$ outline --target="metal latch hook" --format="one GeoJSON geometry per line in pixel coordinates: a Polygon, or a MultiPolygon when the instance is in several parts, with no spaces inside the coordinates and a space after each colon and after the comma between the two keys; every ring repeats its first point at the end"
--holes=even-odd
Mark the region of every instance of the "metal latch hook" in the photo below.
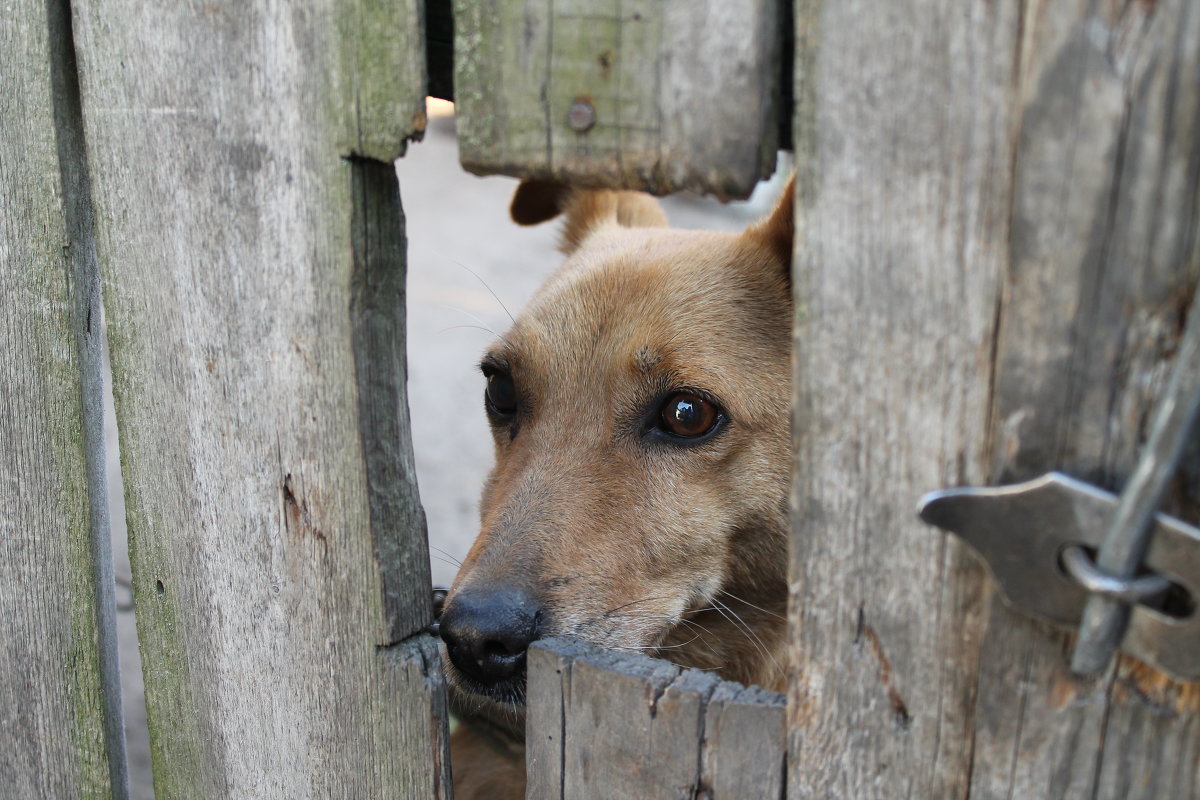
{"type": "Polygon", "coordinates": [[[1137,464],[1120,498],[1055,472],[1019,486],[943,490],[924,496],[919,509],[921,519],[960,536],[984,556],[1010,604],[1063,626],[1078,627],[1079,635],[1070,665],[1077,674],[1090,677],[1104,672],[1118,647],[1181,680],[1200,680],[1200,622],[1193,610],[1200,587],[1200,529],[1156,513],[1169,479],[1174,473],[1200,408],[1200,295],[1193,300],[1171,378],[1154,411],[1150,434],[1137,464]],[[1187,616],[1159,613],[1145,603],[1168,592],[1174,583],[1189,593],[1187,616]],[[1090,545],[1097,551],[1094,561],[1082,545],[1090,545]],[[1143,566],[1152,573],[1138,575],[1143,566]]]}

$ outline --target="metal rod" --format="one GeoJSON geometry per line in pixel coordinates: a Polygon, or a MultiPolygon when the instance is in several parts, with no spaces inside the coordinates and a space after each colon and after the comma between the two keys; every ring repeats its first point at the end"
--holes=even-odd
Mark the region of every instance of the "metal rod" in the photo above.
{"type": "MultiPolygon", "coordinates": [[[[1133,578],[1148,549],[1152,521],[1200,409],[1200,296],[1198,292],[1188,312],[1187,325],[1168,385],[1155,410],[1150,434],[1142,454],[1123,492],[1098,554],[1096,566],[1111,577],[1122,579],[1133,578]]],[[[1130,605],[1110,597],[1095,594],[1087,600],[1071,664],[1072,671],[1082,676],[1091,677],[1103,673],[1123,638],[1129,619],[1130,605]]]]}

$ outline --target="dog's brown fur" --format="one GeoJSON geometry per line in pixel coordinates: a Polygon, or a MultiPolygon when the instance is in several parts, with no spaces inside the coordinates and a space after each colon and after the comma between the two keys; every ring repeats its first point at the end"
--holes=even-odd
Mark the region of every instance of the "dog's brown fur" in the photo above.
{"type": "MultiPolygon", "coordinates": [[[[553,184],[526,182],[513,199],[513,219],[529,225],[565,212],[563,250],[569,257],[484,360],[511,373],[519,400],[511,423],[492,422],[497,462],[483,492],[481,533],[462,565],[446,605],[466,586],[515,582],[531,587],[546,612],[540,635],[572,635],[607,647],[653,653],[682,665],[714,669],[724,678],[782,691],[788,491],[790,479],[790,265],[793,236],[792,186],[769,219],[741,234],[672,230],[653,198],[634,192],[576,191],[553,184]],[[680,389],[696,390],[715,401],[727,416],[722,428],[699,444],[680,443],[648,432],[665,397],[680,389]]],[[[452,737],[456,797],[524,797],[521,707],[470,696],[452,665],[446,665],[460,715],[476,718],[452,737]]]]}

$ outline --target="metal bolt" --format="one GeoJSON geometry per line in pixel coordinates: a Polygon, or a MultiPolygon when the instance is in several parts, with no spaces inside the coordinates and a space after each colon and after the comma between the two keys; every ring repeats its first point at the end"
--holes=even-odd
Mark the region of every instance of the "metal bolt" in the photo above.
{"type": "Polygon", "coordinates": [[[577,99],[572,104],[568,113],[568,123],[573,130],[582,133],[593,127],[596,121],[596,111],[590,102],[584,99],[577,99]]]}

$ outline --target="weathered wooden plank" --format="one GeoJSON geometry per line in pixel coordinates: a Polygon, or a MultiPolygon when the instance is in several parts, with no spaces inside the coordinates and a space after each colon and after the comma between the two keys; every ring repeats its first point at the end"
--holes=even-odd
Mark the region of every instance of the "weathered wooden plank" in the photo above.
{"type": "Polygon", "coordinates": [[[783,799],[785,791],[786,732],[785,699],[782,695],[755,687],[746,687],[726,682],[717,687],[708,702],[704,732],[705,739],[702,760],[702,783],[710,800],[735,800],[742,798],[783,799]]]}
{"type": "Polygon", "coordinates": [[[404,222],[391,161],[423,124],[424,65],[417,3],[371,4],[332,0],[300,3],[129,3],[75,3],[85,122],[98,211],[97,244],[104,276],[127,499],[138,620],[158,797],[441,797],[446,793],[444,702],[436,647],[422,634],[430,616],[426,549],[407,433],[403,331],[404,222]]]}
{"type": "MultiPolygon", "coordinates": [[[[660,787],[659,797],[698,797],[704,785],[705,741],[712,718],[710,699],[721,683],[712,672],[684,669],[665,689],[655,705],[653,723],[653,735],[648,756],[649,763],[659,765],[655,786],[660,787]]],[[[779,730],[780,747],[783,743],[783,730],[779,730]]]]}
{"type": "Polygon", "coordinates": [[[571,639],[554,638],[537,642],[530,650],[527,717],[527,798],[541,800],[568,798],[730,798],[782,796],[784,755],[784,696],[719,680],[710,673],[686,669],[638,654],[614,653],[571,639]]]}
{"type": "Polygon", "coordinates": [[[0,625],[0,783],[6,797],[101,798],[126,796],[124,751],[115,657],[112,571],[102,474],[98,286],[91,242],[89,207],[67,5],[41,2],[10,2],[0,16],[0,205],[0,439],[0,625]]]}
{"type": "Polygon", "coordinates": [[[794,533],[791,554],[788,797],[963,797],[968,780],[984,575],[953,542],[914,519],[916,499],[933,487],[981,481],[988,399],[986,379],[999,274],[1003,274],[1005,198],[989,191],[1007,171],[1005,103],[1017,10],[1005,5],[911,2],[804,3],[797,6],[797,217],[804,235],[795,255],[796,365],[794,533]]]}
{"type": "MultiPolygon", "coordinates": [[[[999,312],[991,423],[993,480],[1022,480],[1056,466],[1115,491],[1131,472],[1183,328],[1182,318],[1200,275],[1197,235],[1200,207],[1200,9],[1187,1],[1091,10],[1084,4],[1047,9],[1027,30],[1027,53],[1018,86],[1021,115],[1012,176],[1010,267],[999,312]]],[[[1080,682],[1068,673],[1062,655],[1071,638],[1041,630],[998,606],[992,610],[982,658],[1035,665],[1015,687],[993,671],[981,673],[972,797],[1007,797],[1017,795],[1130,798],[1194,797],[1200,778],[1200,743],[1196,738],[1199,685],[1181,686],[1127,660],[1102,680],[1080,682]],[[1015,693],[1024,712],[1000,738],[983,721],[1011,711],[1015,693]]],[[[1179,483],[1167,505],[1191,521],[1200,520],[1200,487],[1179,483]]]]}
{"type": "Polygon", "coordinates": [[[648,755],[656,738],[654,711],[659,697],[679,672],[678,667],[664,662],[624,654],[590,652],[575,657],[570,670],[570,687],[564,702],[563,798],[612,798],[656,795],[661,787],[659,770],[673,767],[650,762],[648,755]]]}
{"type": "Polygon", "coordinates": [[[773,169],[778,136],[780,35],[777,4],[766,0],[697,3],[692,0],[608,0],[604,2],[503,0],[481,3],[455,0],[455,96],[461,162],[474,173],[562,179],[595,186],[638,188],[660,194],[683,189],[712,192],[721,197],[744,197],[773,169]]]}
{"type": "MultiPolygon", "coordinates": [[[[978,566],[956,543],[914,521],[911,508],[922,492],[943,486],[1013,481],[1056,468],[1115,489],[1129,471],[1200,271],[1197,247],[1200,11],[1188,2],[1104,5],[1086,3],[966,5],[915,0],[908,2],[803,3],[797,10],[797,103],[798,217],[806,234],[797,252],[796,532],[792,552],[792,683],[789,690],[789,797],[1060,797],[1191,796],[1197,776],[1196,687],[1180,686],[1127,662],[1100,682],[1079,682],[1067,670],[1067,638],[1013,614],[996,599],[978,566]]],[[[1196,487],[1182,484],[1172,508],[1196,520],[1196,487]]]]}
{"type": "Polygon", "coordinates": [[[565,720],[565,709],[570,688],[570,669],[574,656],[587,651],[586,646],[572,640],[556,638],[539,641],[528,650],[527,663],[526,800],[548,800],[562,798],[565,720]]]}

